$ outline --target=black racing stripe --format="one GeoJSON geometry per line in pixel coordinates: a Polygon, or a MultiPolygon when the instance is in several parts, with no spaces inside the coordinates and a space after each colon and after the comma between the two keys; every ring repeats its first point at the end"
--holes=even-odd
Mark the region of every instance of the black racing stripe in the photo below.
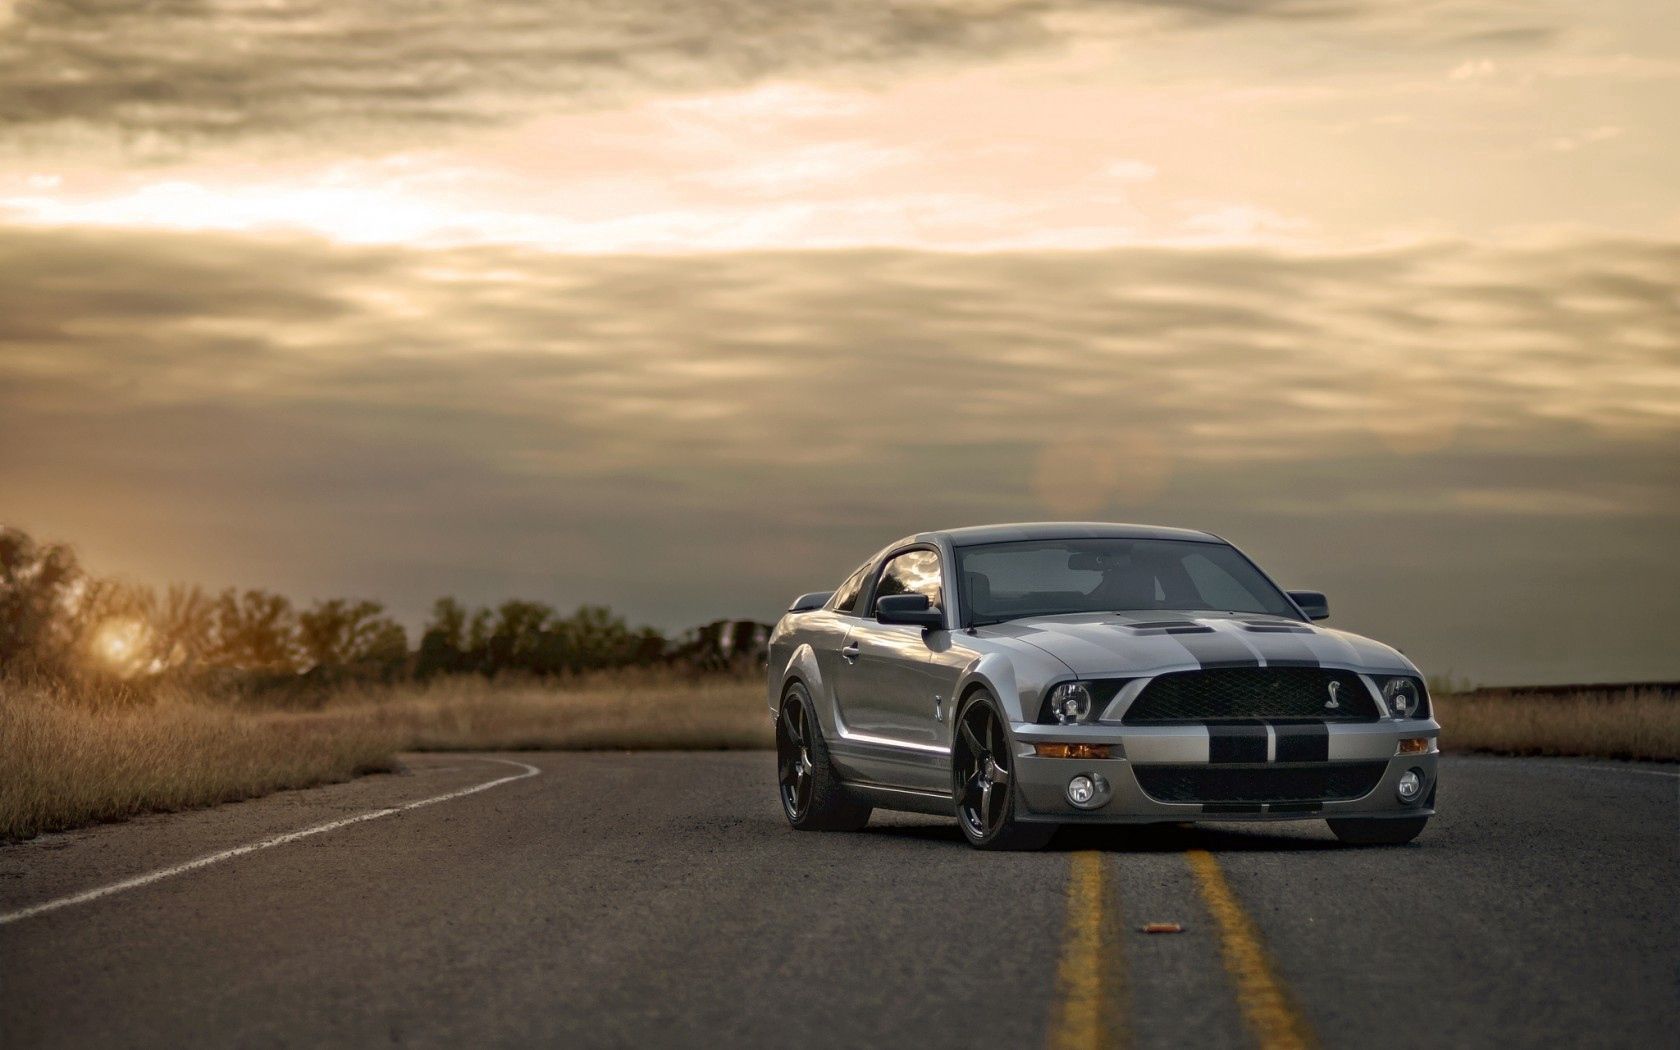
{"type": "Polygon", "coordinates": [[[1277,720],[1269,722],[1276,735],[1276,762],[1319,762],[1328,761],[1328,730],[1325,722],[1313,720],[1277,720]]]}
{"type": "Polygon", "coordinates": [[[1267,761],[1268,735],[1264,722],[1209,723],[1209,763],[1263,763],[1267,761]]]}
{"type": "Polygon", "coordinates": [[[1264,656],[1268,666],[1304,667],[1317,667],[1321,664],[1310,647],[1302,637],[1284,633],[1254,632],[1249,636],[1255,646],[1264,656]]]}
{"type": "Polygon", "coordinates": [[[1254,650],[1240,640],[1217,632],[1176,634],[1172,635],[1204,669],[1226,667],[1252,667],[1260,665],[1254,650]]]}
{"type": "Polygon", "coordinates": [[[1296,803],[1272,803],[1269,807],[1271,813],[1301,813],[1320,812],[1323,808],[1321,802],[1300,802],[1296,803]]]}
{"type": "Polygon", "coordinates": [[[1262,805],[1257,803],[1205,803],[1203,807],[1203,812],[1209,814],[1250,814],[1262,812],[1262,805]]]}

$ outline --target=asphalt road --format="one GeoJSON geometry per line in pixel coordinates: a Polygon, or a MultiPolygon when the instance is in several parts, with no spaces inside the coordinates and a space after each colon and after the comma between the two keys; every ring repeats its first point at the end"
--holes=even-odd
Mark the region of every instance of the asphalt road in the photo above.
{"type": "Polygon", "coordinates": [[[1341,848],[1320,824],[1063,834],[1045,854],[976,854],[949,821],[885,814],[858,834],[801,834],[786,829],[772,796],[773,758],[763,754],[540,754],[413,757],[412,773],[49,837],[0,849],[0,1046],[325,1045],[915,1047],[1354,1045],[1371,1047],[1669,1045],[1680,1025],[1680,786],[1674,768],[1593,762],[1447,757],[1442,773],[1441,814],[1411,847],[1341,848]],[[61,907],[53,902],[202,857],[370,813],[384,813],[61,907]],[[523,773],[540,772],[416,808],[383,812],[523,773]],[[1137,927],[1152,920],[1183,924],[1181,934],[1145,935],[1137,927]]]}

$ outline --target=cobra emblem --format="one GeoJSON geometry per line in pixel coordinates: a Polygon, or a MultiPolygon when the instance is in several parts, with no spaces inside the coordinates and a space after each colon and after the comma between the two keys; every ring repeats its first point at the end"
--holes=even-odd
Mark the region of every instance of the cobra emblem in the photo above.
{"type": "Polygon", "coordinates": [[[1337,709],[1340,707],[1339,696],[1339,692],[1341,685],[1340,681],[1332,680],[1328,684],[1328,689],[1329,697],[1324,705],[1326,709],[1337,709]]]}

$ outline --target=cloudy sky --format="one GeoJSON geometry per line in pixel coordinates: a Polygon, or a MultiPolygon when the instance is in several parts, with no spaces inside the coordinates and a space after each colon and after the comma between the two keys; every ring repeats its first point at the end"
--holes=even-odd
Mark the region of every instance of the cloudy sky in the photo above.
{"type": "Polygon", "coordinates": [[[274,586],[297,597],[377,596],[415,624],[434,595],[603,602],[668,629],[724,615],[770,618],[793,592],[829,586],[881,542],[924,526],[1071,517],[1168,523],[1221,531],[1291,584],[1329,590],[1337,624],[1396,642],[1430,671],[1490,682],[1680,677],[1680,143],[1680,8],[1669,0],[706,0],[497,0],[0,0],[0,520],[76,544],[91,567],[142,581],[274,586]]]}

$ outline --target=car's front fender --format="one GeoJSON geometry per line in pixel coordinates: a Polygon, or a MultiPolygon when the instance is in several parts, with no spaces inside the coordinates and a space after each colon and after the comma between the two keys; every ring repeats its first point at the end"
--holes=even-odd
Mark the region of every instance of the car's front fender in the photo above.
{"type": "Polygon", "coordinates": [[[768,677],[768,702],[773,717],[779,712],[782,699],[790,683],[795,680],[800,681],[811,696],[821,718],[825,705],[817,701],[828,694],[812,644],[805,642],[794,647],[784,665],[779,669],[773,666],[768,677]]]}
{"type": "Polygon", "coordinates": [[[960,677],[955,695],[963,701],[977,688],[984,688],[999,703],[1006,723],[1030,722],[1035,720],[1043,692],[1054,679],[1068,676],[1067,667],[1047,654],[1041,658],[1022,652],[993,652],[983,654],[966,668],[960,677]]]}

